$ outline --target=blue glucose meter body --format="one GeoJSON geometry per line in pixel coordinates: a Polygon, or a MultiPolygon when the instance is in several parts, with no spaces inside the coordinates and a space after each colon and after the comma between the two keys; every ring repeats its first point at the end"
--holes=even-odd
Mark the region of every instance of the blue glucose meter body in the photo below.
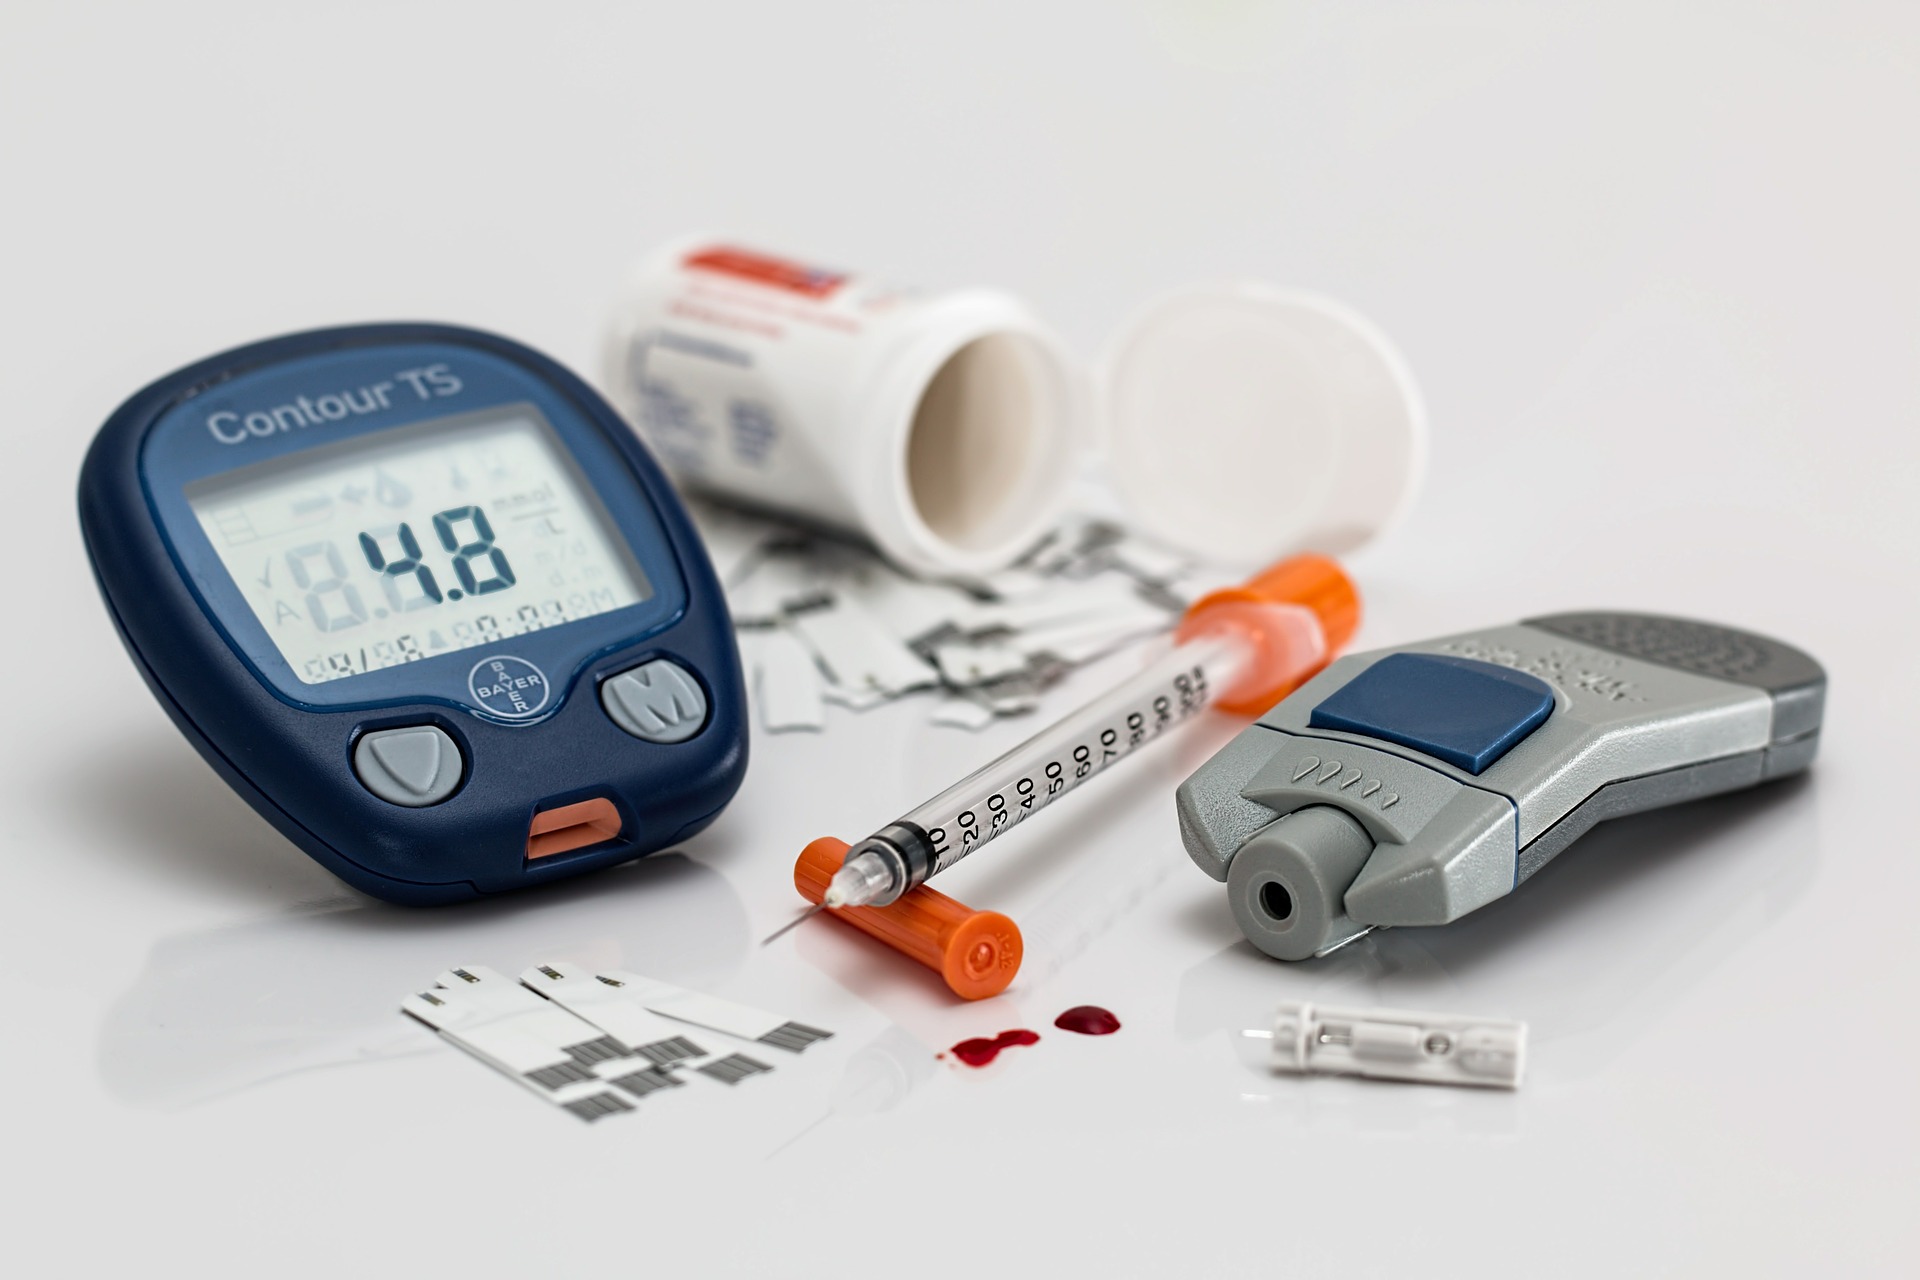
{"type": "Polygon", "coordinates": [[[742,675],[724,598],[704,549],[668,482],[613,409],[581,380],[539,353],[494,335],[445,326],[398,323],[307,332],[249,345],[185,368],[134,395],[100,429],[81,472],[80,515],[90,559],[116,628],[150,688],[199,753],[271,824],[347,883],[389,901],[428,905],[513,890],[629,860],[684,839],[712,822],[739,787],[747,761],[742,675]]]}

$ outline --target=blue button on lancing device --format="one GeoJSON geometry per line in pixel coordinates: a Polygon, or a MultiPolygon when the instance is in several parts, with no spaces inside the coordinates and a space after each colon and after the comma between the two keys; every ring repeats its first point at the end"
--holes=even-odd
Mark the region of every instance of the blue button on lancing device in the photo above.
{"type": "Polygon", "coordinates": [[[544,356],[494,335],[435,325],[378,325],[296,334],[231,351],[172,374],[133,396],[99,431],[82,470],[79,509],[88,552],[115,625],[146,681],[180,729],[229,784],[282,833],[349,884],[388,900],[425,904],[512,890],[628,860],[686,838],[712,821],[737,790],[747,762],[742,680],[730,620],[709,560],[670,485],[615,412],[583,382],[544,356]]]}
{"type": "Polygon", "coordinates": [[[1534,676],[1495,664],[1444,655],[1399,653],[1384,657],[1313,708],[1309,726],[1345,731],[1409,747],[1478,775],[1545,721],[1555,706],[1552,688],[1534,676]]]}

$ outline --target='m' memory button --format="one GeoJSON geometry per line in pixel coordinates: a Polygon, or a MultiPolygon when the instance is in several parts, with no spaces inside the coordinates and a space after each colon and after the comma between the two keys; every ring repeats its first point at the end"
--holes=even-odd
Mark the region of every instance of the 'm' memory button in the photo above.
{"type": "Polygon", "coordinates": [[[664,744],[677,743],[695,736],[704,726],[709,715],[705,694],[692,676],[677,664],[667,659],[656,659],[608,678],[601,687],[600,696],[604,711],[624,732],[647,741],[664,744]]]}

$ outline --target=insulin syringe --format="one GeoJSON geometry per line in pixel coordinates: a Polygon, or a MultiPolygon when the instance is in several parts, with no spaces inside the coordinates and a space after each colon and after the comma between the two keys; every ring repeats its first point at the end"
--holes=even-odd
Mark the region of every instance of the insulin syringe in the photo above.
{"type": "Polygon", "coordinates": [[[1135,675],[852,846],[814,910],[889,905],[1101,772],[1209,707],[1257,715],[1333,658],[1358,625],[1359,601],[1351,582],[1335,562],[1316,555],[1283,560],[1241,586],[1211,593],[1191,606],[1176,633],[1174,648],[1135,675]]]}

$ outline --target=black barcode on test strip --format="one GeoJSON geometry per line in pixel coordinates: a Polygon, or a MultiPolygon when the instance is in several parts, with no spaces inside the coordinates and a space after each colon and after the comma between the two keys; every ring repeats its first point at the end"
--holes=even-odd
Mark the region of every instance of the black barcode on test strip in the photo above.
{"type": "Polygon", "coordinates": [[[567,1084],[583,1082],[594,1078],[590,1073],[574,1062],[566,1061],[525,1073],[526,1079],[552,1092],[567,1084]]]}
{"type": "Polygon", "coordinates": [[[564,1051],[578,1064],[585,1067],[627,1056],[624,1047],[611,1037],[603,1036],[596,1039],[565,1047],[564,1051]]]}
{"type": "Polygon", "coordinates": [[[636,1071],[609,1081],[613,1085],[637,1099],[662,1089],[682,1087],[686,1082],[657,1066],[636,1071]]]}
{"type": "Polygon", "coordinates": [[[789,1021],[759,1037],[758,1042],[766,1044],[796,1053],[800,1052],[815,1042],[833,1037],[832,1033],[795,1022],[789,1021]]]}
{"type": "Polygon", "coordinates": [[[704,1056],[706,1051],[683,1035],[674,1037],[640,1046],[633,1052],[657,1065],[665,1065],[682,1061],[691,1058],[704,1056]]]}
{"type": "Polygon", "coordinates": [[[743,1054],[733,1054],[693,1069],[729,1086],[753,1075],[771,1071],[771,1067],[743,1054]]]}
{"type": "Polygon", "coordinates": [[[563,1109],[588,1122],[596,1121],[607,1116],[635,1110],[633,1104],[611,1093],[602,1092],[562,1104],[563,1109]]]}

